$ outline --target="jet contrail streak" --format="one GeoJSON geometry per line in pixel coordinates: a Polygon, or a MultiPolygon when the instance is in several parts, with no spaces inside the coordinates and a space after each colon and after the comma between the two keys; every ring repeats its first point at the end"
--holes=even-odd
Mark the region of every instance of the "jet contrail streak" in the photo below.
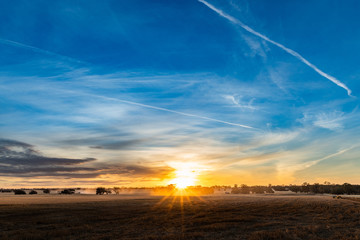
{"type": "Polygon", "coordinates": [[[324,157],[320,159],[305,163],[304,166],[306,168],[310,167],[320,162],[328,159],[342,154],[347,152],[348,151],[353,149],[354,148],[358,147],[358,144],[357,146],[353,146],[346,149],[341,150],[337,152],[324,157]]]}
{"type": "MultiPolygon", "coordinates": [[[[193,114],[177,111],[165,108],[158,107],[150,105],[140,103],[121,99],[94,94],[88,93],[80,93],[80,94],[99,98],[105,99],[107,100],[120,102],[129,104],[157,110],[173,113],[185,116],[197,118],[206,120],[225,124],[244,128],[256,130],[260,129],[249,126],[241,124],[225,121],[221,120],[193,114]]],[[[73,93],[79,94],[79,92],[77,92],[65,90],[64,92],[73,93]]]]}
{"type": "Polygon", "coordinates": [[[134,102],[126,100],[124,100],[116,98],[105,97],[101,96],[101,97],[109,100],[122,102],[125,103],[139,106],[147,108],[155,109],[157,110],[164,111],[181,115],[185,116],[198,118],[215,122],[223,123],[224,124],[236,126],[251,129],[256,129],[256,128],[249,126],[236,123],[229,122],[225,121],[198,115],[187,113],[182,112],[169,109],[165,108],[158,107],[150,105],[134,102]]]}
{"type": "Polygon", "coordinates": [[[74,62],[82,64],[86,63],[87,64],[86,62],[82,61],[66,56],[49,51],[32,46],[24,44],[19,42],[8,40],[9,39],[0,38],[0,43],[8,45],[30,50],[34,52],[43,54],[57,57],[63,59],[67,61],[74,62]]]}
{"type": "Polygon", "coordinates": [[[351,96],[351,92],[352,92],[346,85],[334,77],[324,72],[311,63],[294,50],[288,48],[281,44],[277,42],[272,40],[264,35],[254,30],[237,19],[227,14],[204,0],[197,0],[202,3],[217,13],[221,16],[227,19],[233,23],[240,26],[241,27],[247,31],[280,48],[298,59],[318,73],[320,75],[326,78],[337,85],[338,86],[346,90],[348,95],[351,96]]]}

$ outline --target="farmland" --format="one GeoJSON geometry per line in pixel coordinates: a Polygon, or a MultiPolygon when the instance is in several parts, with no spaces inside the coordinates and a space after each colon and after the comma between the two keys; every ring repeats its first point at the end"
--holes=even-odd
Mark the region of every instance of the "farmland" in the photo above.
{"type": "Polygon", "coordinates": [[[146,195],[108,195],[104,196],[88,195],[72,195],[66,196],[50,195],[26,196],[2,195],[0,201],[0,239],[247,239],[251,240],[258,239],[360,239],[360,202],[348,199],[334,199],[330,196],[310,195],[281,196],[277,195],[233,195],[192,197],[166,197],[146,195]]]}

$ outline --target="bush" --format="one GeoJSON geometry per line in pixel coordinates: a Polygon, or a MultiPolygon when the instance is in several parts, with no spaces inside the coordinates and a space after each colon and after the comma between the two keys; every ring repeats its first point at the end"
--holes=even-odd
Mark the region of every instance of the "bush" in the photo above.
{"type": "Polygon", "coordinates": [[[75,189],[64,189],[64,190],[59,193],[61,194],[74,194],[75,193],[75,189]]]}
{"type": "Polygon", "coordinates": [[[14,190],[14,194],[17,195],[23,195],[27,193],[23,190],[14,190]]]}
{"type": "Polygon", "coordinates": [[[37,194],[37,191],[33,190],[28,193],[32,195],[34,194],[37,194]]]}
{"type": "Polygon", "coordinates": [[[246,186],[248,185],[242,184],[240,188],[237,187],[232,189],[231,194],[249,194],[250,192],[250,187],[246,186]]]}
{"type": "Polygon", "coordinates": [[[111,189],[107,189],[103,187],[98,187],[96,190],[96,194],[98,195],[102,195],[106,193],[107,194],[111,194],[112,193],[111,189]]]}
{"type": "Polygon", "coordinates": [[[96,190],[96,194],[99,195],[104,195],[102,194],[106,193],[106,189],[103,187],[98,187],[96,190]]]}
{"type": "Polygon", "coordinates": [[[50,194],[50,189],[44,189],[43,192],[45,194],[50,194]]]}
{"type": "Polygon", "coordinates": [[[5,192],[3,193],[8,192],[12,192],[12,190],[10,189],[0,189],[0,192],[5,192]]]}

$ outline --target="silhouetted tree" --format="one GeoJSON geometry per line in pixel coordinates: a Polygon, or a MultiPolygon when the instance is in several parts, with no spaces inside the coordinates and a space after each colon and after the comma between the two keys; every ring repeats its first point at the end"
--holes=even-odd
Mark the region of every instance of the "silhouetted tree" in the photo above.
{"type": "Polygon", "coordinates": [[[313,185],[309,185],[309,188],[310,192],[317,194],[315,193],[320,193],[320,184],[318,183],[314,183],[313,185]]]}
{"type": "Polygon", "coordinates": [[[352,185],[348,183],[344,183],[343,185],[344,193],[349,194],[354,194],[355,191],[354,190],[352,185]]]}
{"type": "Polygon", "coordinates": [[[37,194],[37,191],[33,190],[28,193],[32,195],[34,194],[37,194]]]}
{"type": "Polygon", "coordinates": [[[306,192],[306,193],[310,192],[310,184],[306,182],[304,182],[301,187],[301,192],[306,192]]]}
{"type": "Polygon", "coordinates": [[[8,192],[9,193],[13,191],[14,190],[8,189],[0,189],[0,192],[8,192]]]}
{"type": "Polygon", "coordinates": [[[96,190],[96,194],[99,195],[104,195],[102,194],[106,193],[106,189],[103,187],[98,187],[96,190]]]}
{"type": "Polygon", "coordinates": [[[59,193],[61,194],[74,194],[75,193],[75,189],[64,189],[64,190],[59,193]]]}
{"type": "Polygon", "coordinates": [[[290,185],[289,188],[290,191],[295,192],[297,193],[301,191],[301,187],[299,186],[294,185],[290,185]]]}
{"type": "Polygon", "coordinates": [[[331,188],[331,193],[334,194],[338,195],[339,194],[344,194],[344,191],[343,187],[339,186],[340,185],[336,185],[331,188]]]}
{"type": "Polygon", "coordinates": [[[239,187],[235,188],[232,189],[231,193],[234,194],[249,194],[250,192],[250,187],[246,186],[248,185],[242,184],[240,188],[239,187]]]}
{"type": "Polygon", "coordinates": [[[19,190],[14,190],[14,194],[17,195],[22,195],[27,193],[23,190],[17,189],[19,190]]]}

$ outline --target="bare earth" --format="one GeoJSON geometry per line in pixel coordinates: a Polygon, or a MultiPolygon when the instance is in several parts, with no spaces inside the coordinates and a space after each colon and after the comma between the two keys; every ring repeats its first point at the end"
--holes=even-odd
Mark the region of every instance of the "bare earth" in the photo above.
{"type": "Polygon", "coordinates": [[[106,196],[86,195],[28,195],[22,196],[6,194],[0,194],[0,239],[132,239],[271,239],[360,239],[360,202],[355,199],[334,199],[329,196],[308,196],[294,195],[290,196],[268,195],[236,195],[189,197],[172,197],[164,198],[159,196],[141,195],[110,195],[106,196]]]}

